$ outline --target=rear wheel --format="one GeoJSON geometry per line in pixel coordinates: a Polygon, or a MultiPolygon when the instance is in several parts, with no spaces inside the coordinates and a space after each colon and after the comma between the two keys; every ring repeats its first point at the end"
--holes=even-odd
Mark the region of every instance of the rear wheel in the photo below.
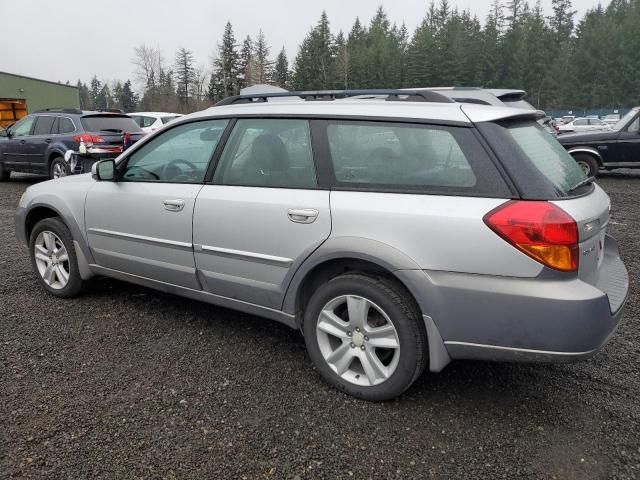
{"type": "Polygon", "coordinates": [[[381,401],[393,398],[404,392],[424,370],[427,362],[427,344],[426,331],[419,311],[413,300],[394,283],[384,278],[360,274],[346,274],[335,278],[318,288],[307,305],[304,318],[304,335],[309,355],[325,380],[339,390],[359,398],[372,401],[381,401]]]}
{"type": "Polygon", "coordinates": [[[597,161],[593,156],[586,154],[575,154],[574,158],[577,163],[582,169],[587,177],[597,176],[599,171],[599,165],[597,161]]]}
{"type": "Polygon", "coordinates": [[[11,171],[5,168],[4,164],[0,163],[0,181],[5,181],[9,180],[11,171]]]}
{"type": "Polygon", "coordinates": [[[50,178],[55,179],[64,177],[68,175],[68,171],[67,166],[62,157],[54,157],[51,162],[50,169],[50,178]]]}

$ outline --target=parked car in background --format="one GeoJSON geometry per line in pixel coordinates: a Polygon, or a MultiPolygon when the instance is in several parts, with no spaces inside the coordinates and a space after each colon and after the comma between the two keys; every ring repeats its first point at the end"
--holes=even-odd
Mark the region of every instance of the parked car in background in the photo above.
{"type": "Polygon", "coordinates": [[[640,168],[640,106],[632,109],[614,125],[608,130],[559,135],[558,140],[570,153],[588,176],[596,176],[600,169],[629,168],[640,168]]]}
{"type": "MultiPolygon", "coordinates": [[[[536,123],[537,112],[513,108],[457,103],[437,92],[377,91],[369,92],[298,92],[230,97],[211,108],[166,126],[119,157],[94,164],[92,174],[29,186],[16,211],[16,236],[28,249],[34,272],[45,291],[60,297],[74,297],[92,276],[104,275],[276,320],[303,332],[309,356],[329,384],[359,398],[378,401],[401,395],[426,369],[439,372],[453,359],[567,362],[587,358],[601,349],[617,328],[628,291],[628,276],[614,240],[606,234],[611,203],[605,192],[587,177],[562,147],[536,123]],[[288,95],[292,101],[270,102],[288,95]]],[[[282,370],[282,365],[266,363],[264,367],[282,370]]]]}
{"type": "Polygon", "coordinates": [[[602,119],[604,122],[609,124],[614,125],[621,119],[620,114],[607,114],[609,115],[605,115],[602,119]]]}
{"type": "Polygon", "coordinates": [[[557,128],[560,134],[574,132],[582,132],[604,130],[608,130],[611,126],[598,118],[591,118],[586,117],[582,118],[577,118],[567,123],[561,125],[557,128]]]}
{"type": "Polygon", "coordinates": [[[4,131],[0,132],[0,179],[5,180],[9,178],[10,172],[20,172],[46,174],[52,179],[90,171],[92,164],[99,160],[116,157],[145,134],[129,116],[119,113],[96,111],[83,111],[75,109],[46,109],[28,115],[4,131]],[[73,155],[65,157],[68,152],[73,152],[73,155]]]}
{"type": "Polygon", "coordinates": [[[164,125],[182,116],[182,114],[159,112],[136,112],[128,114],[141,128],[146,133],[150,133],[160,128],[164,125]]]}
{"type": "Polygon", "coordinates": [[[572,122],[576,117],[572,115],[566,115],[559,118],[559,126],[562,125],[572,122]]]}

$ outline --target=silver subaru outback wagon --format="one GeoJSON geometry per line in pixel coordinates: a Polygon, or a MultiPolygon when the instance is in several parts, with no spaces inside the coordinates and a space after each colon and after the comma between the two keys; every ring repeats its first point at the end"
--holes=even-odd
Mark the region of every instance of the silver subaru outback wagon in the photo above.
{"type": "Polygon", "coordinates": [[[28,246],[33,268],[43,288],[56,297],[74,297],[93,276],[107,276],[275,320],[302,331],[310,357],[326,382],[354,396],[375,401],[393,398],[406,390],[426,368],[435,373],[457,358],[517,361],[568,361],[586,358],[600,350],[617,328],[627,295],[629,280],[615,241],[606,234],[610,208],[609,197],[535,121],[535,113],[504,107],[458,104],[435,92],[387,91],[347,92],[305,92],[233,97],[212,108],[177,120],[140,142],[117,159],[96,163],[92,173],[33,185],[23,195],[16,214],[16,236],[28,246]]]}

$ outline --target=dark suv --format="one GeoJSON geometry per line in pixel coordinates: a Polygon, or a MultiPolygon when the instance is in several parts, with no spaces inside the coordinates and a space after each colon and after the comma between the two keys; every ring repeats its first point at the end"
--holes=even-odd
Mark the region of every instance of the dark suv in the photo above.
{"type": "Polygon", "coordinates": [[[0,180],[8,180],[11,171],[46,174],[53,178],[57,178],[71,174],[89,172],[92,164],[101,159],[114,158],[144,135],[140,127],[129,117],[121,113],[83,111],[75,109],[47,109],[30,114],[5,130],[0,130],[0,180]]]}

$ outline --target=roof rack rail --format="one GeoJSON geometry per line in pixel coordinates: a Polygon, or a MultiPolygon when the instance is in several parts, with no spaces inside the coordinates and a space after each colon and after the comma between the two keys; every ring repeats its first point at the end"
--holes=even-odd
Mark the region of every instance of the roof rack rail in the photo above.
{"type": "Polygon", "coordinates": [[[40,109],[32,113],[41,113],[45,112],[56,113],[61,113],[82,114],[82,110],[74,108],[59,108],[55,107],[57,108],[50,108],[40,109]]]}
{"type": "Polygon", "coordinates": [[[362,89],[360,90],[331,90],[276,92],[260,94],[251,94],[231,96],[220,101],[214,106],[221,106],[246,103],[261,103],[268,102],[268,98],[279,98],[298,97],[306,101],[330,101],[353,97],[379,97],[386,96],[386,101],[411,101],[424,102],[455,103],[454,101],[442,94],[432,91],[425,90],[421,91],[411,90],[385,89],[362,89]]]}

